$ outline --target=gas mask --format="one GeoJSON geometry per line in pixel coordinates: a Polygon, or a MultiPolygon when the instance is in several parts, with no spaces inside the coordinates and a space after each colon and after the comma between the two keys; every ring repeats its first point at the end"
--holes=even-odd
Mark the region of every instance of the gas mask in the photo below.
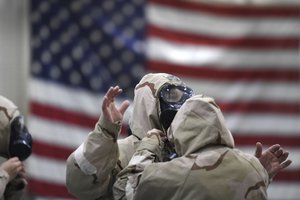
{"type": "Polygon", "coordinates": [[[159,97],[161,113],[159,118],[162,125],[165,130],[167,130],[168,129],[176,114],[179,109],[186,100],[193,96],[193,90],[190,88],[185,86],[179,85],[174,85],[166,84],[166,85],[162,87],[159,93],[159,97]]]}
{"type": "Polygon", "coordinates": [[[22,116],[20,115],[16,117],[11,121],[10,128],[9,153],[10,157],[17,157],[22,161],[26,159],[31,155],[32,151],[32,138],[25,125],[24,126],[24,121],[22,116]]]}

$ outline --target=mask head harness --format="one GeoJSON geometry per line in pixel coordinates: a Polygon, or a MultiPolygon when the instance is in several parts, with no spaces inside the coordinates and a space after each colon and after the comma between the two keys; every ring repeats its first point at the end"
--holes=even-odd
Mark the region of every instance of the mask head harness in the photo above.
{"type": "Polygon", "coordinates": [[[179,85],[175,85],[165,84],[161,89],[159,93],[159,97],[160,105],[161,112],[159,118],[162,125],[165,130],[167,130],[168,129],[176,114],[179,109],[186,100],[193,96],[193,91],[191,88],[184,86],[179,85]]]}
{"type": "Polygon", "coordinates": [[[32,151],[32,138],[27,128],[24,124],[24,121],[22,116],[16,116],[11,123],[9,149],[10,158],[11,157],[17,157],[22,161],[26,159],[31,155],[32,151]]]}

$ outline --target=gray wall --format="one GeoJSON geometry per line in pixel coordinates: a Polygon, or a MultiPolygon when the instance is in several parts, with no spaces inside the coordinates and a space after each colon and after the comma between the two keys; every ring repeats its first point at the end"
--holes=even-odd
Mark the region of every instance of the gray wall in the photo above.
{"type": "Polygon", "coordinates": [[[28,0],[0,0],[0,94],[7,97],[13,101],[18,105],[22,113],[26,115],[27,109],[27,105],[28,95],[27,88],[28,83],[27,80],[29,73],[29,60],[30,54],[29,47],[28,10],[28,0]]]}

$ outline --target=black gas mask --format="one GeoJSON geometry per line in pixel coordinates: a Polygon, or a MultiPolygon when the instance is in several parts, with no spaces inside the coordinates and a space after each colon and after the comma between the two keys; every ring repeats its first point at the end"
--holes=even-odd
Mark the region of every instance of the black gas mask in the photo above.
{"type": "Polygon", "coordinates": [[[171,124],[177,112],[184,102],[188,99],[193,96],[193,90],[190,88],[183,86],[166,84],[166,85],[162,87],[159,93],[160,109],[161,109],[160,118],[159,118],[161,123],[165,130],[167,130],[171,124]]]}
{"type": "Polygon", "coordinates": [[[10,128],[10,134],[9,151],[10,157],[17,157],[22,161],[26,159],[31,155],[32,151],[32,138],[25,125],[24,126],[24,121],[22,116],[16,116],[11,123],[10,128]]]}

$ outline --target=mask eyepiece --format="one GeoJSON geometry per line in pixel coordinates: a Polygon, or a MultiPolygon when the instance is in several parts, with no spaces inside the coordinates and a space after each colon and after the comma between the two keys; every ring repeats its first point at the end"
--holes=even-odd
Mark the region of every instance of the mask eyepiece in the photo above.
{"type": "Polygon", "coordinates": [[[168,84],[164,86],[160,90],[159,94],[159,98],[161,111],[160,116],[160,121],[166,131],[168,129],[176,114],[179,109],[183,104],[186,100],[193,96],[193,90],[190,88],[185,86],[177,85],[172,85],[168,84]]]}

